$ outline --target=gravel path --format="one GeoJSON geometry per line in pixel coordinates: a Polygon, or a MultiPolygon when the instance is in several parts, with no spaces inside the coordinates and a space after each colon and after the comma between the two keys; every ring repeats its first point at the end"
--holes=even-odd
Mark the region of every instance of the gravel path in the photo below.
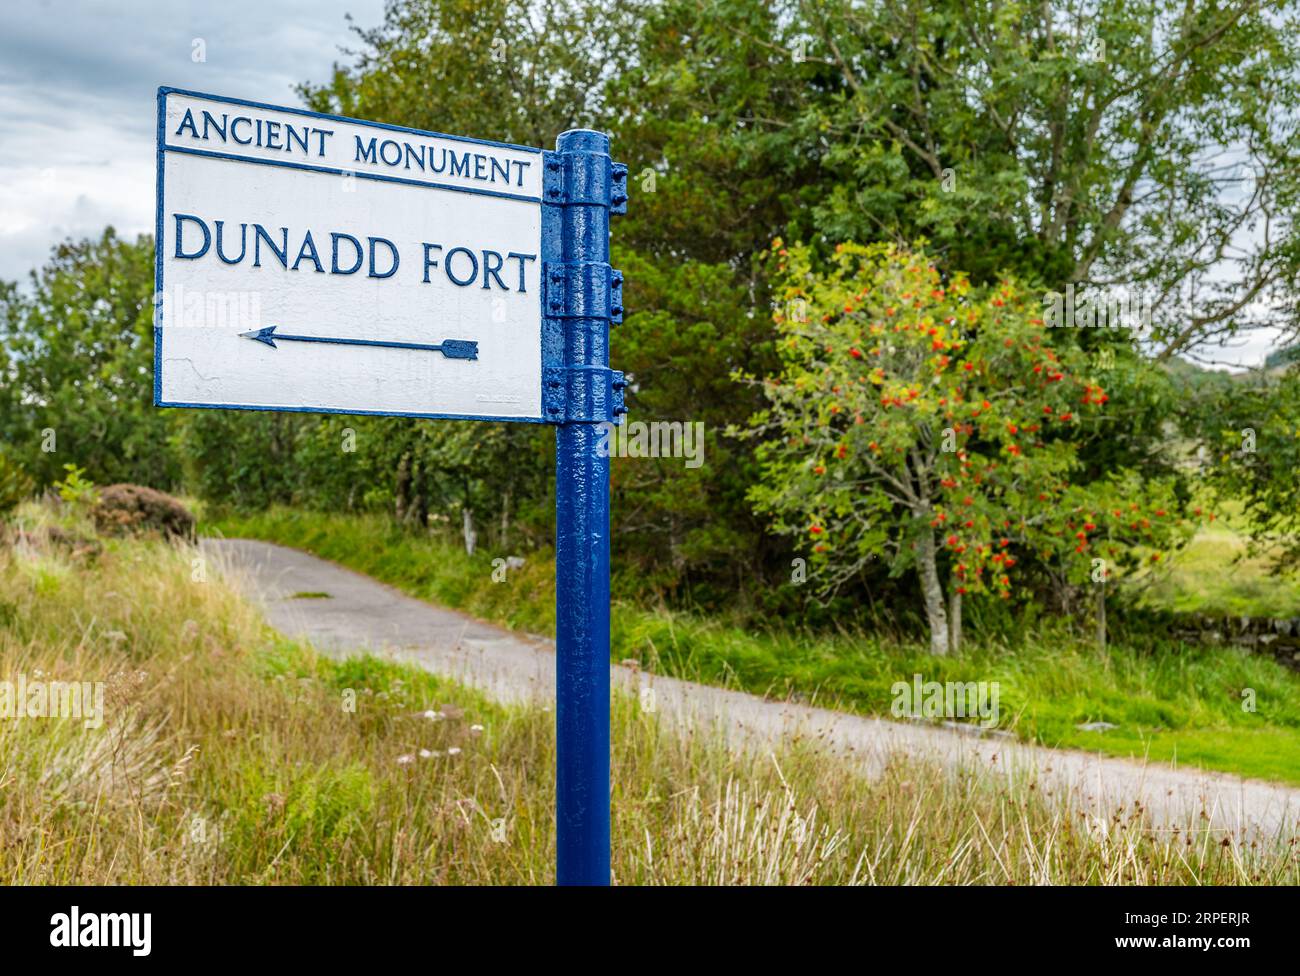
{"type": "MultiPolygon", "coordinates": [[[[949,764],[977,764],[1001,774],[1033,774],[1045,796],[1062,797],[1101,821],[1139,802],[1159,826],[1203,825],[1268,834],[1294,831],[1300,824],[1300,789],[1155,763],[1145,764],[1075,751],[1051,750],[1000,738],[981,737],[930,725],[902,723],[846,714],[644,673],[633,667],[611,665],[612,684],[634,694],[651,687],[655,711],[676,727],[716,726],[736,744],[769,744],[798,738],[818,740],[826,749],[857,758],[871,773],[900,751],[949,764]]],[[[308,640],[323,652],[338,656],[364,649],[412,663],[475,687],[502,702],[548,701],[554,698],[554,646],[552,641],[527,637],[405,595],[379,582],[297,550],[252,540],[205,540],[204,544],[240,588],[264,605],[268,621],[283,633],[308,640]],[[327,593],[330,598],[295,598],[297,593],[327,593]]]]}

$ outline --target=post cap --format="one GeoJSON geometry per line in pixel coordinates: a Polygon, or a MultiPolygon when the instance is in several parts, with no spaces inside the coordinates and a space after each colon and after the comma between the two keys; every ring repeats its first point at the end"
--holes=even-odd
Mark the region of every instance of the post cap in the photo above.
{"type": "Polygon", "coordinates": [[[608,154],[610,147],[610,139],[607,133],[586,129],[572,129],[562,133],[557,137],[556,146],[556,152],[595,152],[608,154]]]}

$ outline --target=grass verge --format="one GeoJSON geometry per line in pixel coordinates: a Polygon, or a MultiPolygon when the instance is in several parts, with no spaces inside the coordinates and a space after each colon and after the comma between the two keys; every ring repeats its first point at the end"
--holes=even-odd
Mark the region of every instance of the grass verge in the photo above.
{"type": "MultiPolygon", "coordinates": [[[[927,681],[998,681],[1001,726],[1028,740],[1051,746],[1090,749],[1117,756],[1170,761],[1281,782],[1300,783],[1300,677],[1269,658],[1234,650],[1156,642],[1143,646],[1112,646],[1104,652],[1059,630],[1044,629],[1014,646],[972,646],[954,658],[933,657],[920,646],[900,645],[863,633],[754,632],[696,616],[619,602],[612,617],[612,657],[632,660],[659,673],[863,713],[889,714],[894,683],[921,673],[927,681]],[[1103,732],[1078,729],[1093,722],[1114,725],[1103,732]]],[[[550,551],[532,553],[522,568],[502,571],[504,554],[480,551],[470,558],[454,540],[408,532],[384,517],[331,515],[276,508],[268,512],[226,517],[207,528],[229,536],[258,538],[304,549],[397,587],[417,597],[457,608],[508,627],[547,636],[554,634],[554,580],[550,551]]]]}
{"type": "MultiPolygon", "coordinates": [[[[0,719],[0,882],[7,884],[311,884],[550,883],[553,879],[553,722],[543,707],[508,708],[420,671],[372,658],[332,661],[279,637],[222,581],[196,570],[196,550],[156,542],[114,541],[78,547],[37,539],[0,547],[0,680],[105,682],[104,723],[95,729],[69,718],[0,719]]],[[[1138,811],[1121,811],[1105,822],[1067,813],[1024,782],[988,772],[953,774],[922,764],[897,762],[874,780],[809,748],[736,757],[711,737],[666,735],[633,702],[618,698],[613,723],[614,876],[619,883],[1278,884],[1300,881],[1300,857],[1291,838],[1245,844],[1207,830],[1185,835],[1149,830],[1138,811]]]]}

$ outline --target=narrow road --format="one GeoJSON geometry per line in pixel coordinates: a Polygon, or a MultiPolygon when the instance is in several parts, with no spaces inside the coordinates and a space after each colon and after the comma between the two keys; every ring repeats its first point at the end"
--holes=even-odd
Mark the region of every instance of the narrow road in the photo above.
{"type": "MultiPolygon", "coordinates": [[[[898,752],[931,758],[947,765],[977,764],[1000,775],[1033,773],[1044,795],[1063,798],[1102,820],[1139,802],[1158,826],[1211,826],[1252,833],[1275,834],[1300,827],[1300,789],[1156,763],[1146,764],[1075,751],[1053,750],[1001,738],[985,738],[938,727],[857,716],[649,674],[630,667],[611,665],[612,684],[634,695],[652,687],[655,712],[676,728],[716,727],[735,745],[772,745],[797,738],[814,740],[830,751],[855,758],[871,774],[898,752]]],[[[477,688],[506,704],[554,700],[554,646],[552,641],[533,639],[410,597],[372,579],[300,551],[256,540],[204,540],[225,573],[250,597],[261,602],[271,625],[287,635],[305,639],[334,657],[366,650],[411,663],[477,688]],[[328,594],[328,598],[294,597],[299,593],[328,594]]]]}

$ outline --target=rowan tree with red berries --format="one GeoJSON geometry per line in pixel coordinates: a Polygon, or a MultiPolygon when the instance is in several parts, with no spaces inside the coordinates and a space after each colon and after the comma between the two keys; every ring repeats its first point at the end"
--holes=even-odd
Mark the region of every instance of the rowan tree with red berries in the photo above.
{"type": "Polygon", "coordinates": [[[779,304],[773,316],[782,369],[762,382],[770,406],[753,417],[746,435],[765,438],[757,450],[764,476],[749,494],[757,510],[773,517],[773,531],[790,535],[811,558],[820,593],[831,593],[881,559],[892,575],[917,574],[933,654],[945,654],[960,643],[962,599],[969,594],[1011,600],[1022,560],[1040,559],[1074,582],[1082,582],[1107,560],[1138,545],[1158,549],[1173,542],[1175,519],[1159,520],[1175,506],[1168,485],[1137,482],[1132,472],[1118,472],[1090,486],[1071,485],[1079,445],[1103,417],[1109,397],[1074,344],[1056,343],[1042,319],[1042,299],[1010,279],[976,288],[960,273],[944,278],[921,247],[841,244],[820,269],[809,246],[773,245],[779,304]]]}

